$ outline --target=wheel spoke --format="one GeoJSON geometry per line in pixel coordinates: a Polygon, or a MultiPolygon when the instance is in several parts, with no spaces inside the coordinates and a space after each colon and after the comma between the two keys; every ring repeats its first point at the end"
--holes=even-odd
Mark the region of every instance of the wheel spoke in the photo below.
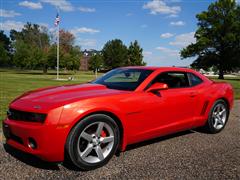
{"type": "Polygon", "coordinates": [[[100,146],[97,146],[95,149],[95,150],[100,161],[102,161],[104,158],[102,150],[100,146]]]}
{"type": "Polygon", "coordinates": [[[212,114],[212,116],[214,119],[218,117],[217,116],[215,112],[212,114]]]}
{"type": "Polygon", "coordinates": [[[113,141],[114,140],[114,136],[111,136],[107,137],[103,137],[100,139],[101,143],[108,143],[113,141]]]}
{"type": "Polygon", "coordinates": [[[218,113],[221,115],[223,115],[224,112],[225,114],[226,110],[224,109],[218,113]]]}
{"type": "Polygon", "coordinates": [[[216,128],[218,124],[218,118],[214,118],[215,123],[214,121],[214,127],[216,128]]]}
{"type": "Polygon", "coordinates": [[[218,120],[219,124],[223,125],[223,122],[221,118],[218,118],[218,120]]]}
{"type": "Polygon", "coordinates": [[[85,132],[82,132],[81,137],[88,141],[89,142],[93,141],[92,140],[92,136],[89,134],[85,132]]]}
{"type": "Polygon", "coordinates": [[[101,121],[98,125],[96,132],[96,134],[99,138],[100,136],[104,126],[104,123],[102,122],[101,121]]]}
{"type": "Polygon", "coordinates": [[[88,144],[88,145],[84,151],[82,152],[80,156],[83,158],[87,157],[89,154],[93,149],[93,145],[92,144],[88,144]]]}

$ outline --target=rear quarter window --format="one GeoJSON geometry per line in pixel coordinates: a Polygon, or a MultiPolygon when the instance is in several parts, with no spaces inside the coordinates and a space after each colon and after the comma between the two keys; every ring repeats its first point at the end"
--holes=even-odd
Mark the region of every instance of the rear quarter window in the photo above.
{"type": "Polygon", "coordinates": [[[202,79],[192,73],[188,73],[188,75],[190,83],[191,86],[195,86],[200,84],[204,81],[202,79]]]}

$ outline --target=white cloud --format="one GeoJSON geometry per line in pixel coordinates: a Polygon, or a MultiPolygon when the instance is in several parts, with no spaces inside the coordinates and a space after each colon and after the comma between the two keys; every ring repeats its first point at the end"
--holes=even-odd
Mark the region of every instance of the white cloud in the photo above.
{"type": "Polygon", "coordinates": [[[82,12],[86,12],[91,13],[96,11],[96,9],[95,8],[83,7],[79,7],[78,9],[82,12]]]}
{"type": "Polygon", "coordinates": [[[31,9],[42,9],[43,8],[41,3],[39,2],[36,3],[28,1],[21,1],[23,2],[19,2],[19,6],[23,6],[28,8],[31,9]]]}
{"type": "Polygon", "coordinates": [[[145,24],[143,24],[139,27],[143,28],[147,28],[149,26],[145,24]]]}
{"type": "Polygon", "coordinates": [[[144,57],[148,57],[152,55],[152,52],[150,51],[143,51],[143,55],[144,57]]]}
{"type": "Polygon", "coordinates": [[[133,15],[133,13],[127,13],[126,16],[128,16],[128,17],[133,15]]]}
{"type": "Polygon", "coordinates": [[[182,0],[168,0],[169,2],[176,3],[182,2],[182,0]]]}
{"type": "Polygon", "coordinates": [[[3,22],[0,23],[0,29],[6,31],[11,31],[9,30],[13,29],[17,31],[19,31],[23,28],[24,24],[24,23],[17,21],[8,21],[10,20],[3,22]]]}
{"type": "Polygon", "coordinates": [[[185,22],[181,21],[178,21],[174,22],[170,22],[170,25],[175,26],[184,26],[185,24],[185,22]]]}
{"type": "Polygon", "coordinates": [[[68,12],[69,11],[73,11],[74,9],[74,8],[71,3],[65,0],[41,0],[42,2],[51,4],[52,5],[60,9],[60,10],[68,12]]]}
{"type": "Polygon", "coordinates": [[[95,47],[97,43],[96,39],[80,39],[80,37],[77,41],[77,42],[80,46],[95,47]]]}
{"type": "Polygon", "coordinates": [[[152,0],[154,1],[149,1],[149,2],[144,4],[143,7],[143,9],[148,9],[150,10],[150,14],[156,15],[157,14],[177,14],[181,11],[181,7],[179,6],[168,6],[165,1],[159,0],[152,0]]]}
{"type": "Polygon", "coordinates": [[[20,16],[21,14],[16,12],[12,10],[10,10],[0,9],[0,17],[11,17],[20,16]]]}
{"type": "Polygon", "coordinates": [[[179,56],[179,51],[177,50],[175,50],[163,47],[156,47],[156,50],[158,50],[164,53],[169,56],[179,56]]]}
{"type": "Polygon", "coordinates": [[[72,33],[76,35],[76,34],[81,33],[87,33],[94,34],[100,32],[100,30],[96,29],[89,28],[85,27],[81,27],[79,28],[75,28],[69,31],[72,33]]]}
{"type": "Polygon", "coordinates": [[[177,18],[179,16],[176,14],[172,14],[166,17],[170,18],[177,18]]]}
{"type": "Polygon", "coordinates": [[[50,26],[46,23],[38,23],[39,25],[47,28],[50,26]]]}
{"type": "Polygon", "coordinates": [[[175,35],[171,33],[164,33],[160,35],[160,37],[165,39],[168,38],[173,37],[175,35]]]}
{"type": "Polygon", "coordinates": [[[175,40],[169,43],[170,45],[175,46],[181,47],[181,48],[186,46],[197,41],[196,40],[194,37],[195,32],[194,34],[194,32],[189,32],[191,33],[186,33],[178,35],[175,38],[175,40]]]}

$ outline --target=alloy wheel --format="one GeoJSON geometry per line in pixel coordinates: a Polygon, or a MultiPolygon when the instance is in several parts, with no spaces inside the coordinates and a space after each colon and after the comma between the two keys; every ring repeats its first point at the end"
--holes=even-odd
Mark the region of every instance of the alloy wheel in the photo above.
{"type": "Polygon", "coordinates": [[[78,152],[82,160],[88,163],[97,163],[103,161],[110,153],[113,147],[114,143],[114,134],[113,130],[107,123],[99,121],[100,122],[95,122],[91,124],[90,124],[83,130],[78,138],[77,147],[78,152]]]}
{"type": "Polygon", "coordinates": [[[225,105],[221,103],[220,103],[216,105],[213,110],[212,115],[212,119],[213,127],[217,130],[222,129],[224,126],[226,122],[227,116],[227,111],[225,105]]]}

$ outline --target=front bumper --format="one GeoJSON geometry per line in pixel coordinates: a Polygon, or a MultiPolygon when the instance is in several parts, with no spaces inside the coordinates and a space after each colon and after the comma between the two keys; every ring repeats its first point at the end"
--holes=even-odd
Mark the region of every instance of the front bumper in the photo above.
{"type": "Polygon", "coordinates": [[[6,143],[11,146],[24,152],[32,154],[46,161],[53,162],[59,162],[64,160],[64,148],[67,135],[67,130],[62,128],[58,128],[57,125],[47,124],[41,124],[17,121],[7,119],[3,121],[3,132],[6,139],[6,143]],[[36,143],[36,148],[32,148],[30,145],[30,141],[33,139],[36,143]]]}

